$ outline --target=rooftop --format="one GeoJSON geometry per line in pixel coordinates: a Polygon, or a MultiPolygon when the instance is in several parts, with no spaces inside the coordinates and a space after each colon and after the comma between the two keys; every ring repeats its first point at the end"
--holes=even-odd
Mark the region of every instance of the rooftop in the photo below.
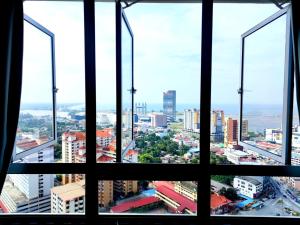
{"type": "Polygon", "coordinates": [[[257,186],[258,185],[259,185],[263,184],[259,181],[251,177],[245,176],[237,176],[235,177],[249,182],[257,186]]]}
{"type": "Polygon", "coordinates": [[[232,202],[232,201],[226,198],[225,196],[217,194],[218,193],[215,193],[211,194],[211,209],[216,209],[223,206],[228,204],[232,202]]]}
{"type": "Polygon", "coordinates": [[[197,203],[192,201],[189,199],[163,185],[157,187],[156,191],[171,199],[180,205],[176,208],[176,211],[182,212],[186,209],[190,210],[191,212],[196,213],[197,211],[197,203]]]}
{"type": "Polygon", "coordinates": [[[16,204],[21,204],[29,200],[24,193],[19,190],[9,179],[6,179],[5,184],[4,182],[3,192],[6,192],[10,197],[16,204]]]}
{"type": "Polygon", "coordinates": [[[70,183],[65,185],[58,186],[51,189],[51,192],[56,194],[57,195],[64,201],[66,201],[85,196],[85,190],[84,188],[85,182],[84,180],[79,182],[74,183],[70,183]]]}
{"type": "Polygon", "coordinates": [[[137,200],[125,202],[111,208],[111,211],[114,213],[120,213],[128,211],[132,209],[138,208],[143,206],[158,202],[160,201],[160,199],[156,197],[152,196],[150,197],[148,197],[137,200]]]}

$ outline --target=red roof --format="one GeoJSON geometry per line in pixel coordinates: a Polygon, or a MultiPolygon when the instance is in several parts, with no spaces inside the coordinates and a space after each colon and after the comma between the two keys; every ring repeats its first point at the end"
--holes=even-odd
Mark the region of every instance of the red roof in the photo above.
{"type": "Polygon", "coordinates": [[[97,160],[97,162],[106,162],[113,161],[115,158],[105,155],[101,155],[97,160]]]}
{"type": "Polygon", "coordinates": [[[177,211],[182,212],[185,210],[183,209],[188,209],[193,212],[196,213],[197,209],[197,204],[189,199],[163,185],[157,187],[156,191],[159,192],[169,198],[178,203],[179,205],[176,210],[177,211]]]}
{"type": "Polygon", "coordinates": [[[73,131],[69,131],[71,132],[64,132],[63,135],[66,140],[69,136],[74,136],[76,137],[76,141],[83,140],[87,139],[86,138],[86,134],[83,132],[75,131],[77,132],[73,131]]]}
{"type": "Polygon", "coordinates": [[[27,150],[32,148],[38,146],[38,144],[36,140],[25,139],[23,140],[22,140],[16,143],[17,147],[18,147],[24,150],[27,150]]]}
{"type": "Polygon", "coordinates": [[[125,202],[111,208],[111,211],[114,213],[120,213],[128,211],[132,209],[138,208],[143,206],[158,202],[160,201],[160,199],[156,197],[152,196],[144,198],[138,200],[125,202]]]}
{"type": "Polygon", "coordinates": [[[131,149],[129,149],[126,154],[126,156],[129,156],[138,154],[139,153],[135,150],[131,149]]]}
{"type": "Polygon", "coordinates": [[[167,187],[172,190],[174,190],[174,184],[169,181],[154,181],[153,183],[156,187],[161,186],[162,186],[162,185],[167,187]]]}
{"type": "Polygon", "coordinates": [[[96,136],[99,137],[104,138],[108,138],[112,136],[110,132],[106,130],[97,130],[96,132],[96,136]]]}
{"type": "Polygon", "coordinates": [[[211,209],[216,209],[220,207],[228,204],[232,202],[232,201],[226,198],[225,196],[214,193],[215,194],[211,194],[211,209]]]}

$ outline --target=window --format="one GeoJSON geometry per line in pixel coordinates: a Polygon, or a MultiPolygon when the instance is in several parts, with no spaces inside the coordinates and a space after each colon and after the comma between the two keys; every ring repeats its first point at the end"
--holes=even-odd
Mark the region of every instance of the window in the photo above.
{"type": "MultiPolygon", "coordinates": [[[[198,95],[200,104],[196,110],[188,109],[184,112],[186,123],[192,117],[195,122],[186,124],[186,133],[194,138],[199,147],[194,151],[180,150],[195,156],[195,161],[181,161],[177,163],[159,163],[155,161],[143,163],[134,163],[133,156],[126,161],[124,154],[134,149],[136,137],[134,121],[134,112],[145,109],[145,105],[135,105],[134,96],[135,90],[134,79],[137,75],[134,70],[136,54],[134,50],[136,35],[127,12],[132,4],[149,4],[135,2],[97,3],[98,16],[94,1],[87,0],[83,1],[84,9],[84,41],[85,75],[84,79],[85,89],[85,107],[71,114],[78,123],[71,125],[71,130],[65,130],[64,140],[69,143],[63,150],[70,153],[61,156],[62,161],[55,163],[12,163],[8,174],[21,175],[40,173],[44,176],[36,176],[38,185],[47,179],[47,175],[58,174],[52,181],[59,185],[65,183],[61,191],[60,186],[54,187],[55,193],[48,199],[53,202],[49,208],[55,214],[55,210],[65,213],[76,213],[76,215],[53,215],[41,216],[36,220],[46,220],[50,223],[75,222],[86,222],[87,219],[99,222],[125,224],[135,222],[182,224],[233,224],[242,221],[238,216],[254,216],[242,218],[245,224],[257,223],[262,218],[267,222],[279,223],[283,221],[298,223],[299,211],[294,207],[286,207],[285,203],[295,203],[297,198],[284,187],[286,181],[291,187],[296,188],[299,168],[290,166],[292,147],[289,143],[292,137],[287,131],[293,128],[287,120],[290,116],[287,105],[292,99],[283,100],[283,126],[286,132],[281,154],[273,154],[270,159],[281,163],[265,166],[235,165],[243,155],[236,142],[247,144],[245,140],[238,140],[243,134],[248,133],[246,120],[241,116],[239,125],[236,119],[224,118],[224,111],[220,109],[211,110],[211,96],[213,29],[213,7],[220,3],[205,0],[197,9],[202,18],[201,24],[196,30],[201,30],[201,35],[195,35],[201,44],[194,57],[201,62],[201,67],[195,66],[201,80],[199,91],[194,92],[198,95]],[[231,154],[231,163],[224,160],[219,163],[218,151],[214,152],[214,158],[211,159],[210,148],[220,144],[227,137],[228,144],[237,146],[238,154],[231,154]],[[114,60],[104,60],[100,46],[97,52],[97,44],[95,38],[102,36],[101,32],[113,34],[115,47],[108,46],[109,51],[113,51],[114,60]],[[115,95],[105,95],[101,87],[104,75],[103,63],[114,63],[107,78],[115,77],[113,88],[115,95]],[[100,15],[101,11],[111,14],[115,12],[112,21],[106,20],[115,29],[115,33],[109,28],[97,31],[95,24],[105,25],[105,18],[100,15]],[[268,205],[276,204],[276,212],[255,214],[266,208],[267,201],[250,201],[262,197],[262,192],[269,197],[268,205]],[[104,113],[104,98],[111,98],[114,106],[104,113]],[[241,208],[253,207],[253,211],[235,211],[241,201],[246,205],[241,208]],[[266,216],[288,216],[292,217],[274,221],[266,216]],[[232,133],[232,137],[226,136],[224,127],[232,133]],[[275,189],[280,188],[282,184],[283,189],[275,192],[279,195],[274,195],[275,189]],[[96,53],[100,60],[96,65],[96,53]],[[147,197],[147,207],[143,204],[147,197]],[[107,119],[110,113],[112,120],[107,119]],[[66,190],[70,193],[60,193],[66,190]],[[268,183],[263,182],[268,178],[268,183]],[[280,201],[276,198],[280,195],[280,201]]],[[[176,127],[178,121],[174,122],[174,111],[177,118],[174,103],[178,96],[171,87],[163,96],[164,103],[162,113],[166,118],[166,123],[176,127]]],[[[292,98],[293,89],[289,83],[291,79],[291,72],[285,74],[282,98],[292,98]]],[[[289,5],[271,17],[274,22],[286,15],[288,24],[289,18],[289,5]]],[[[40,161],[46,153],[44,149],[34,149],[34,151],[22,156],[19,160],[37,153],[37,157],[40,161]]],[[[26,220],[34,218],[21,214],[19,218],[26,220]]],[[[245,87],[241,86],[242,98],[246,96],[245,87]]],[[[14,220],[9,215],[1,215],[5,220],[14,220]]],[[[291,65],[288,60],[279,65],[291,65]]],[[[49,90],[52,94],[58,90],[54,89],[49,90]]],[[[176,13],[173,8],[168,13],[176,13]]],[[[264,31],[265,26],[256,32],[264,31]]],[[[54,112],[53,120],[58,119],[54,112]]],[[[276,142],[279,137],[274,134],[276,142]]],[[[20,179],[21,184],[27,181],[20,179]]],[[[196,19],[192,15],[191,22],[196,19]]],[[[156,32],[160,32],[159,25],[156,32]]],[[[44,195],[44,191],[37,193],[44,195]]],[[[268,17],[272,14],[269,10],[268,17]]],[[[156,145],[155,142],[148,145],[156,145]]],[[[39,188],[45,188],[44,184],[39,188]]],[[[193,93],[192,87],[189,92],[193,93]]]]}

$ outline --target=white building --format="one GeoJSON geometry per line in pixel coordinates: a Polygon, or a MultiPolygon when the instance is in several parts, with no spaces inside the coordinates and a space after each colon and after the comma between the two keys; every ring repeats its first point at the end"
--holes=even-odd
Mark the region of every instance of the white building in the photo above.
{"type": "Polygon", "coordinates": [[[292,147],[297,148],[299,148],[300,150],[300,132],[293,132],[292,135],[292,147]]]}
{"type": "Polygon", "coordinates": [[[280,144],[282,144],[282,133],[281,129],[265,129],[265,139],[266,141],[270,141],[280,144]]]}
{"type": "MultiPolygon", "coordinates": [[[[0,199],[5,206],[9,212],[20,212],[24,213],[37,212],[50,212],[50,190],[54,185],[54,178],[52,174],[9,174],[6,179],[0,199]]],[[[37,153],[32,154],[23,158],[19,163],[49,163],[54,162],[54,147],[49,147],[37,153]]]]}
{"type": "Polygon", "coordinates": [[[199,110],[193,109],[186,109],[184,112],[184,129],[186,130],[195,131],[199,131],[200,127],[200,114],[199,110]]]}
{"type": "Polygon", "coordinates": [[[51,213],[84,213],[85,207],[85,182],[83,179],[82,181],[74,183],[70,183],[62,186],[58,186],[51,189],[51,213]]]}
{"type": "Polygon", "coordinates": [[[259,196],[263,190],[263,177],[244,176],[236,176],[234,179],[233,183],[233,187],[238,190],[240,194],[244,195],[251,198],[255,198],[259,197],[259,196]]]}
{"type": "Polygon", "coordinates": [[[234,164],[239,165],[258,165],[260,164],[252,154],[243,151],[227,148],[226,148],[224,152],[224,155],[228,158],[226,159],[234,164]]]}

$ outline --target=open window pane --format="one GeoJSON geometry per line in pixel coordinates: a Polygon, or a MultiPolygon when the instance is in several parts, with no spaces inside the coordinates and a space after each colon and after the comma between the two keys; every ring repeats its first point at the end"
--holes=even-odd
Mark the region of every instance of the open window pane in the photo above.
{"type": "Polygon", "coordinates": [[[241,133],[241,141],[246,143],[256,148],[261,149],[276,155],[282,155],[282,145],[283,135],[282,131],[283,111],[283,91],[285,63],[286,31],[286,15],[284,14],[276,20],[256,31],[248,36],[244,37],[243,59],[243,85],[242,89],[243,95],[243,110],[242,119],[248,121],[248,133],[241,133]]]}
{"type": "Polygon", "coordinates": [[[151,214],[164,215],[170,214],[197,215],[197,189],[198,187],[197,182],[191,181],[161,181],[139,180],[102,180],[98,182],[99,210],[100,214],[114,213],[115,214],[140,214],[147,215],[151,214]]]}
{"type": "Polygon", "coordinates": [[[32,149],[44,144],[52,141],[56,138],[55,134],[54,105],[53,90],[54,86],[53,82],[54,78],[54,73],[53,68],[54,58],[52,58],[52,50],[54,47],[51,40],[54,38],[50,32],[43,30],[45,28],[37,27],[27,21],[24,21],[24,45],[23,68],[23,76],[21,100],[19,121],[18,125],[15,154],[17,154],[32,149]]]}
{"type": "Polygon", "coordinates": [[[213,175],[211,178],[211,215],[217,216],[218,215],[254,217],[300,217],[300,181],[299,177],[280,177],[258,176],[231,176],[213,175]]]}
{"type": "Polygon", "coordinates": [[[122,154],[126,154],[130,145],[132,144],[133,136],[133,123],[132,119],[133,115],[133,34],[124,12],[122,12],[121,33],[121,39],[122,37],[121,44],[121,57],[122,67],[121,65],[122,73],[122,79],[121,77],[122,83],[122,154]]]}
{"type": "Polygon", "coordinates": [[[80,178],[83,175],[77,174],[8,174],[0,197],[0,213],[17,213],[24,214],[31,213],[35,214],[42,213],[65,214],[72,213],[84,213],[85,205],[85,181],[80,178]],[[64,183],[64,177],[73,177],[78,179],[76,181],[69,183],[64,183]]]}
{"type": "MultiPolygon", "coordinates": [[[[55,34],[55,47],[56,85],[57,89],[56,97],[57,101],[56,108],[53,107],[53,101],[52,96],[53,92],[51,72],[52,72],[52,60],[47,67],[43,64],[44,58],[51,60],[51,44],[49,39],[47,47],[47,55],[40,53],[46,46],[39,46],[39,42],[30,37],[25,26],[24,53],[24,62],[24,66],[28,67],[29,72],[25,71],[23,79],[23,85],[27,85],[22,91],[27,91],[34,104],[26,105],[24,112],[21,107],[20,117],[23,119],[23,129],[18,129],[16,144],[17,148],[25,150],[31,146],[35,147],[35,151],[29,151],[25,154],[17,154],[15,158],[15,162],[50,162],[49,160],[38,161],[37,155],[47,153],[47,155],[52,157],[51,162],[60,162],[67,163],[84,162],[84,158],[78,159],[85,154],[85,120],[84,67],[83,10],[83,6],[82,2],[61,2],[45,1],[41,2],[33,1],[26,1],[24,4],[24,12],[55,34]],[[47,127],[44,121],[47,121],[53,132],[52,139],[57,137],[57,140],[46,146],[45,145],[39,146],[43,133],[47,127]],[[29,133],[24,132],[33,126],[41,126],[42,132],[39,131],[41,138],[30,139],[29,133]],[[41,102],[46,96],[48,103],[51,107],[46,108],[41,102]],[[56,117],[53,121],[53,111],[56,111],[56,117]],[[55,121],[56,126],[55,133],[52,127],[55,121]],[[28,160],[28,158],[34,158],[34,160],[28,160]],[[29,138],[24,139],[27,134],[29,138]]],[[[44,32],[39,31],[42,35],[46,36],[44,32]]]]}
{"type": "Polygon", "coordinates": [[[280,10],[273,4],[246,4],[232,3],[228,4],[214,3],[212,69],[211,144],[211,164],[264,165],[278,165],[282,164],[281,149],[281,144],[268,140],[269,133],[282,133],[284,73],[285,64],[286,22],[286,14],[260,29],[253,27],[280,10]],[[243,107],[243,115],[240,119],[240,105],[241,67],[241,37],[242,33],[245,39],[244,48],[243,107]],[[254,130],[261,133],[260,139],[257,138],[257,143],[249,140],[254,130]],[[250,29],[258,30],[246,36],[245,31],[250,29]],[[269,150],[259,148],[255,145],[268,146],[269,150]],[[226,23],[223,22],[226,17],[226,23]]]}

